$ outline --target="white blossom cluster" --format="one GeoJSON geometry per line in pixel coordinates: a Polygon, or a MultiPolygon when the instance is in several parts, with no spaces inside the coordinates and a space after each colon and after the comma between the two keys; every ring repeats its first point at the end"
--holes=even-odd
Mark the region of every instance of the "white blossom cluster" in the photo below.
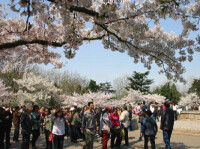
{"type": "Polygon", "coordinates": [[[54,98],[56,98],[56,102],[61,103],[61,101],[58,95],[57,95],[60,90],[54,86],[54,82],[49,81],[48,79],[39,75],[30,72],[28,73],[24,73],[24,74],[22,79],[14,80],[18,85],[19,86],[19,90],[16,94],[16,97],[19,103],[20,104],[22,105],[26,103],[27,102],[32,102],[34,103],[38,101],[36,100],[42,100],[47,101],[53,97],[54,98]]]}
{"type": "Polygon", "coordinates": [[[200,5],[200,1],[178,0],[164,2],[159,0],[78,0],[46,0],[42,1],[38,0],[12,0],[7,7],[9,7],[8,12],[13,11],[22,16],[8,19],[3,10],[3,5],[1,5],[0,18],[0,49],[1,53],[0,58],[4,58],[9,63],[9,59],[13,59],[16,53],[23,51],[23,57],[30,63],[43,63],[45,64],[52,63],[60,68],[63,64],[57,60],[60,56],[56,50],[49,50],[49,47],[63,47],[66,58],[73,58],[77,51],[84,41],[101,40],[105,49],[111,49],[112,51],[127,52],[129,56],[133,57],[135,63],[142,62],[146,68],[151,69],[152,63],[156,63],[160,68],[160,73],[165,73],[168,79],[184,81],[182,75],[185,70],[181,63],[187,60],[192,62],[194,51],[200,51],[199,43],[199,38],[197,35],[197,40],[189,39],[188,37],[191,31],[197,31],[199,23],[200,15],[199,9],[200,5]],[[161,19],[171,19],[182,22],[183,29],[181,34],[169,33],[165,32],[161,25],[161,19]],[[88,28],[87,24],[92,24],[88,28]],[[151,21],[153,25],[149,23],[151,21]]]}
{"type": "Polygon", "coordinates": [[[12,93],[8,92],[8,90],[9,88],[5,86],[2,80],[0,80],[0,106],[4,105],[2,106],[8,105],[13,101],[11,100],[13,95],[12,93]]]}
{"type": "Polygon", "coordinates": [[[191,106],[196,103],[196,104],[200,104],[200,99],[196,93],[191,93],[189,94],[184,95],[186,96],[182,96],[179,102],[179,105],[184,106],[191,106]]]}
{"type": "Polygon", "coordinates": [[[75,93],[71,96],[63,94],[62,96],[61,94],[61,99],[65,100],[64,101],[63,104],[69,106],[75,104],[73,103],[77,103],[80,106],[84,106],[88,104],[88,102],[95,102],[93,103],[97,106],[104,106],[102,107],[108,106],[107,103],[113,96],[112,94],[106,94],[102,92],[98,92],[96,93],[88,92],[90,93],[86,93],[82,95],[75,93]]]}
{"type": "Polygon", "coordinates": [[[121,107],[124,105],[129,105],[127,104],[135,105],[139,102],[146,101],[146,103],[155,102],[159,103],[163,103],[165,101],[165,97],[155,94],[153,94],[143,95],[141,92],[133,90],[128,91],[128,95],[120,100],[113,99],[113,94],[106,94],[101,92],[93,93],[88,93],[81,95],[76,93],[71,96],[67,95],[61,95],[61,98],[64,100],[63,105],[65,105],[69,106],[75,104],[73,103],[77,103],[80,107],[81,106],[87,105],[88,102],[93,101],[95,105],[95,106],[106,107],[106,106],[113,107],[121,107]]]}

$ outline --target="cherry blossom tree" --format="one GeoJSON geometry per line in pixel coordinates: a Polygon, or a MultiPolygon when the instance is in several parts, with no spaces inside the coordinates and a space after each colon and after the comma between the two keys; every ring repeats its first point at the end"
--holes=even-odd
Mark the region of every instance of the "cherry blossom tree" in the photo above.
{"type": "Polygon", "coordinates": [[[50,106],[48,105],[54,106],[56,105],[51,105],[51,104],[55,103],[53,104],[61,105],[62,102],[59,97],[58,93],[60,92],[60,89],[59,89],[54,86],[54,82],[49,81],[48,78],[43,77],[39,75],[35,74],[31,72],[27,73],[28,72],[24,73],[24,74],[22,79],[14,80],[18,85],[19,86],[19,90],[16,94],[18,102],[22,105],[23,104],[27,102],[38,103],[48,106],[50,106]]]}
{"type": "Polygon", "coordinates": [[[3,104],[3,106],[8,105],[12,102],[12,98],[13,94],[10,92],[8,92],[9,87],[6,87],[3,82],[4,81],[0,80],[0,103],[1,107],[3,104]]]}
{"type": "Polygon", "coordinates": [[[72,104],[76,103],[80,106],[83,106],[88,104],[88,102],[94,102],[95,106],[99,106],[104,107],[109,105],[107,105],[108,101],[114,96],[111,94],[107,94],[100,92],[88,92],[90,93],[86,93],[82,95],[80,94],[74,93],[73,96],[65,95],[66,94],[61,95],[61,97],[64,101],[63,104],[66,105],[74,105],[72,104]]]}
{"type": "Polygon", "coordinates": [[[184,95],[186,96],[182,96],[179,102],[179,105],[184,106],[191,106],[195,103],[198,104],[200,104],[200,99],[196,93],[191,93],[189,94],[184,95]]]}
{"type": "Polygon", "coordinates": [[[186,71],[182,64],[185,60],[192,61],[194,51],[200,51],[199,42],[200,44],[200,38],[199,34],[196,39],[189,39],[188,37],[191,31],[197,31],[200,17],[200,1],[178,0],[42,0],[12,0],[4,5],[0,3],[0,24],[1,28],[0,33],[0,49],[1,53],[0,58],[8,62],[17,56],[17,58],[21,56],[26,59],[29,63],[42,63],[46,64],[51,63],[60,68],[63,64],[58,60],[60,56],[56,50],[49,50],[49,47],[55,48],[62,47],[67,58],[73,58],[79,48],[85,41],[88,42],[95,40],[101,40],[105,49],[111,49],[112,51],[127,52],[129,56],[133,57],[135,63],[142,62],[146,68],[151,69],[152,63],[156,63],[160,68],[160,73],[165,73],[168,79],[184,81],[182,74],[186,71]],[[161,25],[161,19],[171,19],[181,22],[183,27],[181,34],[169,33],[165,32],[161,25]],[[6,14],[11,12],[15,13],[16,17],[11,18],[6,14]]]}

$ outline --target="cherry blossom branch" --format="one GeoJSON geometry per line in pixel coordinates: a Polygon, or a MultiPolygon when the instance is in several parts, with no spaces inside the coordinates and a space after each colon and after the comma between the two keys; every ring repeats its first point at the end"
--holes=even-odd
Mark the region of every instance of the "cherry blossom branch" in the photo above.
{"type": "MultiPolygon", "coordinates": [[[[39,44],[41,45],[48,46],[61,47],[67,43],[65,42],[52,42],[44,40],[40,40],[36,39],[37,40],[28,41],[24,40],[20,40],[12,42],[4,43],[0,44],[0,50],[8,49],[10,48],[14,48],[20,46],[31,44],[39,44]]],[[[84,37],[81,39],[85,40],[89,40],[87,41],[94,40],[100,40],[106,35],[102,35],[102,36],[91,38],[93,37],[89,38],[91,37],[84,37]]]]}

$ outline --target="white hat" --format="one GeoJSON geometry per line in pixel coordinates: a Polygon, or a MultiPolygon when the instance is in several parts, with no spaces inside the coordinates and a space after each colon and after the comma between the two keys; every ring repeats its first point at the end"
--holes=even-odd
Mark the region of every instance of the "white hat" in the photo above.
{"type": "Polygon", "coordinates": [[[70,111],[74,111],[75,109],[76,108],[72,107],[71,106],[70,111]]]}
{"type": "Polygon", "coordinates": [[[78,104],[76,103],[74,103],[74,106],[78,106],[78,104]]]}

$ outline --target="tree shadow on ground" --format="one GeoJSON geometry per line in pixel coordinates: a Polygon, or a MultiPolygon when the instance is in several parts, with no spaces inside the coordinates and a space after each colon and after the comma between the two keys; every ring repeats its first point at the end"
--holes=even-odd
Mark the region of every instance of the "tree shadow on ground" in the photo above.
{"type": "MultiPolygon", "coordinates": [[[[172,142],[171,144],[171,148],[174,149],[200,149],[200,146],[187,146],[183,143],[178,143],[172,142]]],[[[165,149],[165,147],[164,143],[159,143],[161,144],[156,144],[156,148],[159,149],[165,149]]],[[[131,146],[135,149],[143,149],[144,147],[145,146],[141,145],[134,146],[135,142],[132,143],[133,146],[131,146]]],[[[148,143],[150,149],[151,146],[149,141],[149,145],[148,143]]]]}

